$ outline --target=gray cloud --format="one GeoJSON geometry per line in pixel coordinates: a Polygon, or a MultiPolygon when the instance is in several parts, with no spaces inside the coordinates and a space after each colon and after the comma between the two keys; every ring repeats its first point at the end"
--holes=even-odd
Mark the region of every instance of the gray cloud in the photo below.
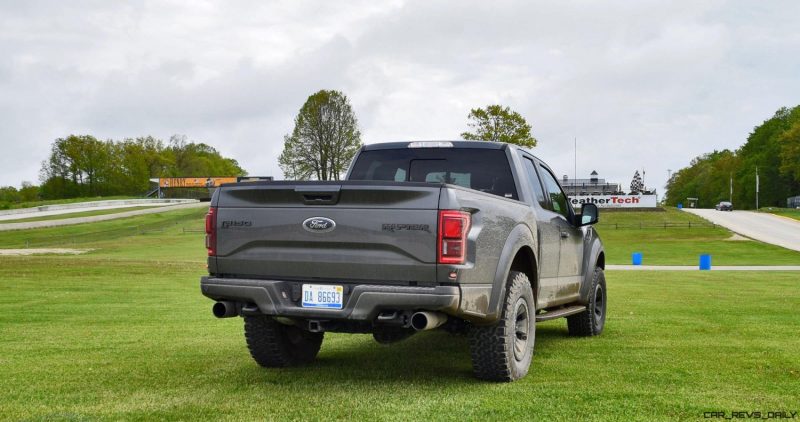
{"type": "Polygon", "coordinates": [[[39,165],[54,138],[73,133],[90,133],[102,138],[119,138],[151,134],[165,139],[177,132],[208,143],[240,161],[253,174],[278,175],[277,159],[284,134],[291,130],[293,117],[307,96],[319,89],[341,89],[350,97],[359,118],[365,141],[456,138],[465,128],[468,109],[496,102],[507,104],[528,118],[540,143],[535,152],[562,174],[573,173],[573,138],[579,138],[578,176],[595,169],[604,177],[627,185],[635,169],[647,169],[646,184],[662,188],[668,168],[676,170],[700,153],[741,145],[752,128],[780,107],[797,105],[800,34],[794,29],[800,6],[795,2],[587,2],[362,2],[343,5],[326,2],[135,2],[122,6],[108,2],[69,3],[44,1],[0,4],[0,185],[37,179],[39,165]]]}

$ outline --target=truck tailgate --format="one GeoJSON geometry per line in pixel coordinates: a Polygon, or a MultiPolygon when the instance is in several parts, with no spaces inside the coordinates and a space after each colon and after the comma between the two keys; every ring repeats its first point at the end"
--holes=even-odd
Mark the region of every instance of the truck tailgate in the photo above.
{"type": "Polygon", "coordinates": [[[217,208],[217,256],[209,261],[212,273],[235,277],[312,280],[338,282],[433,283],[436,278],[436,237],[439,196],[442,186],[436,184],[350,181],[346,182],[281,182],[231,185],[220,188],[213,203],[217,208]]]}

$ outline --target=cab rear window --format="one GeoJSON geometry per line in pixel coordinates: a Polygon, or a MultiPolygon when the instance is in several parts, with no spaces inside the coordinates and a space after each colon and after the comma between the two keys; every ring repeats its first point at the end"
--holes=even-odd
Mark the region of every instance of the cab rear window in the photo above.
{"type": "Polygon", "coordinates": [[[403,181],[453,184],[507,198],[518,199],[517,191],[506,154],[502,150],[432,148],[401,149],[362,151],[354,165],[348,180],[392,181],[403,181]]]}

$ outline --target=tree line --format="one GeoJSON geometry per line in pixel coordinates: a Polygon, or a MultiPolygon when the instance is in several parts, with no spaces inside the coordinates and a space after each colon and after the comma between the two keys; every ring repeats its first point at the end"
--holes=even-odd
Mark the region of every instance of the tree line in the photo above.
{"type": "Polygon", "coordinates": [[[729,201],[731,182],[733,187],[732,202],[737,209],[753,209],[756,204],[756,171],[759,177],[759,206],[786,207],[786,198],[800,194],[800,105],[793,108],[782,107],[772,117],[753,129],[744,145],[734,151],[729,150],[715,151],[700,156],[691,161],[690,165],[672,174],[667,184],[666,204],[675,206],[679,203],[686,203],[687,198],[698,198],[698,207],[710,208],[721,201],[729,201]]]}
{"type": "MultiPolygon", "coordinates": [[[[279,165],[286,179],[295,180],[338,180],[343,177],[356,153],[363,145],[357,119],[348,98],[342,92],[333,90],[321,90],[308,97],[295,118],[292,133],[284,135],[284,149],[279,158],[279,165]]],[[[513,143],[527,147],[534,147],[538,141],[531,135],[531,125],[518,113],[500,105],[490,105],[485,108],[472,109],[468,116],[468,126],[474,131],[461,133],[462,139],[513,143]]]]}
{"type": "Polygon", "coordinates": [[[90,135],[72,135],[53,141],[49,156],[42,164],[40,175],[42,183],[39,189],[39,196],[43,199],[55,199],[87,196],[144,195],[150,188],[149,178],[164,177],[238,176],[247,174],[234,159],[224,157],[214,148],[204,143],[188,142],[185,136],[175,135],[166,143],[159,139],[149,136],[117,141],[111,140],[101,141],[90,135]]]}
{"type": "MultiPolygon", "coordinates": [[[[26,202],[38,199],[57,199],[89,196],[142,195],[150,188],[148,179],[158,177],[239,176],[247,174],[235,160],[221,156],[213,147],[203,143],[187,142],[186,136],[174,136],[166,143],[151,136],[130,139],[101,141],[90,135],[72,135],[54,140],[48,158],[43,161],[40,173],[41,187],[24,181],[22,189],[11,187],[0,187],[0,208],[7,202],[26,202]]],[[[308,97],[295,118],[293,131],[284,137],[284,149],[278,160],[286,180],[339,180],[346,172],[354,156],[363,144],[357,118],[347,96],[336,90],[321,90],[308,97]]],[[[471,109],[467,117],[469,130],[461,134],[462,139],[513,143],[527,147],[536,147],[537,140],[531,135],[531,126],[522,115],[505,106],[489,105],[484,108],[471,109]]]]}

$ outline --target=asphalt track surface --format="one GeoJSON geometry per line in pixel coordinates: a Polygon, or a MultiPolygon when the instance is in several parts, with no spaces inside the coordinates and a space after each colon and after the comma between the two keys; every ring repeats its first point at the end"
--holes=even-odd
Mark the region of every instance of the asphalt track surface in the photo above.
{"type": "Polygon", "coordinates": [[[718,211],[711,209],[684,209],[684,211],[692,213],[716,224],[725,227],[734,232],[747,237],[800,252],[800,221],[767,213],[747,211],[718,211]]]}
{"type": "Polygon", "coordinates": [[[209,202],[197,202],[193,203],[174,205],[169,205],[153,208],[123,212],[112,214],[83,217],[67,218],[63,219],[29,222],[0,224],[0,231],[17,230],[60,226],[105,221],[134,216],[157,213],[174,210],[192,208],[209,207],[209,202]]]}

